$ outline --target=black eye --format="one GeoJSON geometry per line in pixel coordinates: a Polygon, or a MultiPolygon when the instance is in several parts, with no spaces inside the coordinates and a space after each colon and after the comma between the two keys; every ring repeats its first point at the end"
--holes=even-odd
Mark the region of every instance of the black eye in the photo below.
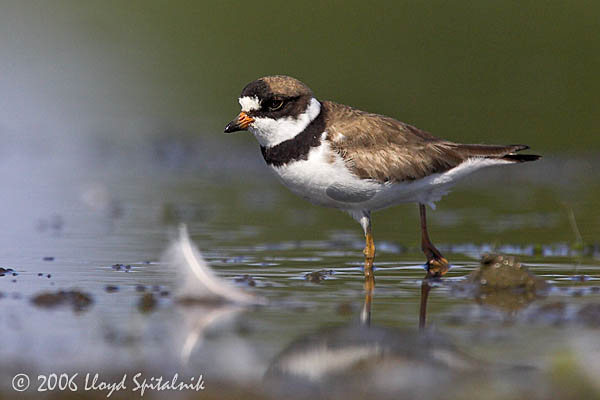
{"type": "Polygon", "coordinates": [[[273,99],[268,101],[267,106],[270,111],[275,111],[281,109],[284,103],[284,101],[280,99],[273,99]]]}

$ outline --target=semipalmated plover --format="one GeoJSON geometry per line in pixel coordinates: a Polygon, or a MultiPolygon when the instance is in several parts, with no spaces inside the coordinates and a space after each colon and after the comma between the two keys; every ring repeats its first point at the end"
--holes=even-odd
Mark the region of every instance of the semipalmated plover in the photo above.
{"type": "Polygon", "coordinates": [[[427,259],[426,267],[431,275],[442,275],[448,270],[448,262],[430,240],[426,224],[426,204],[432,207],[461,178],[483,167],[538,160],[541,156],[516,153],[529,147],[525,145],[502,145],[460,144],[438,138],[420,129],[386,116],[370,113],[329,101],[318,101],[309,87],[296,79],[286,76],[267,76],[245,85],[239,98],[241,110],[238,116],[225,127],[225,133],[248,130],[258,139],[264,160],[280,179],[291,191],[313,203],[346,211],[361,224],[366,238],[365,257],[365,275],[372,278],[372,268],[375,251],[371,226],[371,212],[402,203],[417,203],[420,209],[422,249],[427,259]]]}

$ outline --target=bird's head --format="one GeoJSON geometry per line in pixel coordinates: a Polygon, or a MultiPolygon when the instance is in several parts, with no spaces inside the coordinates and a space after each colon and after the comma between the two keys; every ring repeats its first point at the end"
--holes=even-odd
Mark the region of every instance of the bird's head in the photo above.
{"type": "Polygon", "coordinates": [[[270,147],[292,138],[304,130],[320,113],[321,104],[314,96],[311,89],[297,79],[287,76],[279,75],[264,77],[254,81],[245,86],[238,100],[241,107],[241,113],[225,127],[225,133],[232,133],[237,131],[250,130],[262,146],[270,147]]]}

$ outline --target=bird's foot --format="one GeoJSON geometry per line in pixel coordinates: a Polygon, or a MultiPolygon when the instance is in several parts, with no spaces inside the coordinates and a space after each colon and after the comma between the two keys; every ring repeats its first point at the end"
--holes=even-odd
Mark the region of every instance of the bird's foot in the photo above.
{"type": "Polygon", "coordinates": [[[428,277],[440,277],[444,275],[449,271],[450,265],[446,258],[440,255],[441,256],[436,256],[428,259],[426,265],[427,273],[428,277]]]}

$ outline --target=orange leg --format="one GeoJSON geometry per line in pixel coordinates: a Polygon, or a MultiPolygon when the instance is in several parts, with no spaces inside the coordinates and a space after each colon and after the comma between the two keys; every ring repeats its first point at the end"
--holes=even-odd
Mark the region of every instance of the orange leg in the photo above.
{"type": "Polygon", "coordinates": [[[362,311],[361,310],[360,320],[362,324],[369,326],[370,324],[372,297],[375,285],[373,265],[375,254],[375,248],[371,225],[370,213],[366,211],[357,219],[363,228],[365,236],[365,246],[363,253],[365,257],[364,268],[364,274],[365,280],[364,284],[365,292],[365,299],[362,311]]]}
{"type": "Polygon", "coordinates": [[[369,221],[368,228],[365,235],[366,241],[366,245],[363,252],[365,256],[365,262],[364,269],[365,281],[364,285],[365,289],[365,299],[362,312],[361,313],[361,323],[369,326],[370,324],[372,296],[374,290],[375,284],[373,267],[373,263],[375,254],[375,249],[373,237],[369,221]]]}
{"type": "Polygon", "coordinates": [[[366,244],[363,253],[365,257],[364,271],[365,279],[365,290],[373,290],[375,285],[373,267],[373,263],[375,255],[375,248],[372,231],[370,218],[369,214],[360,221],[363,228],[365,232],[365,240],[366,244]]]}

